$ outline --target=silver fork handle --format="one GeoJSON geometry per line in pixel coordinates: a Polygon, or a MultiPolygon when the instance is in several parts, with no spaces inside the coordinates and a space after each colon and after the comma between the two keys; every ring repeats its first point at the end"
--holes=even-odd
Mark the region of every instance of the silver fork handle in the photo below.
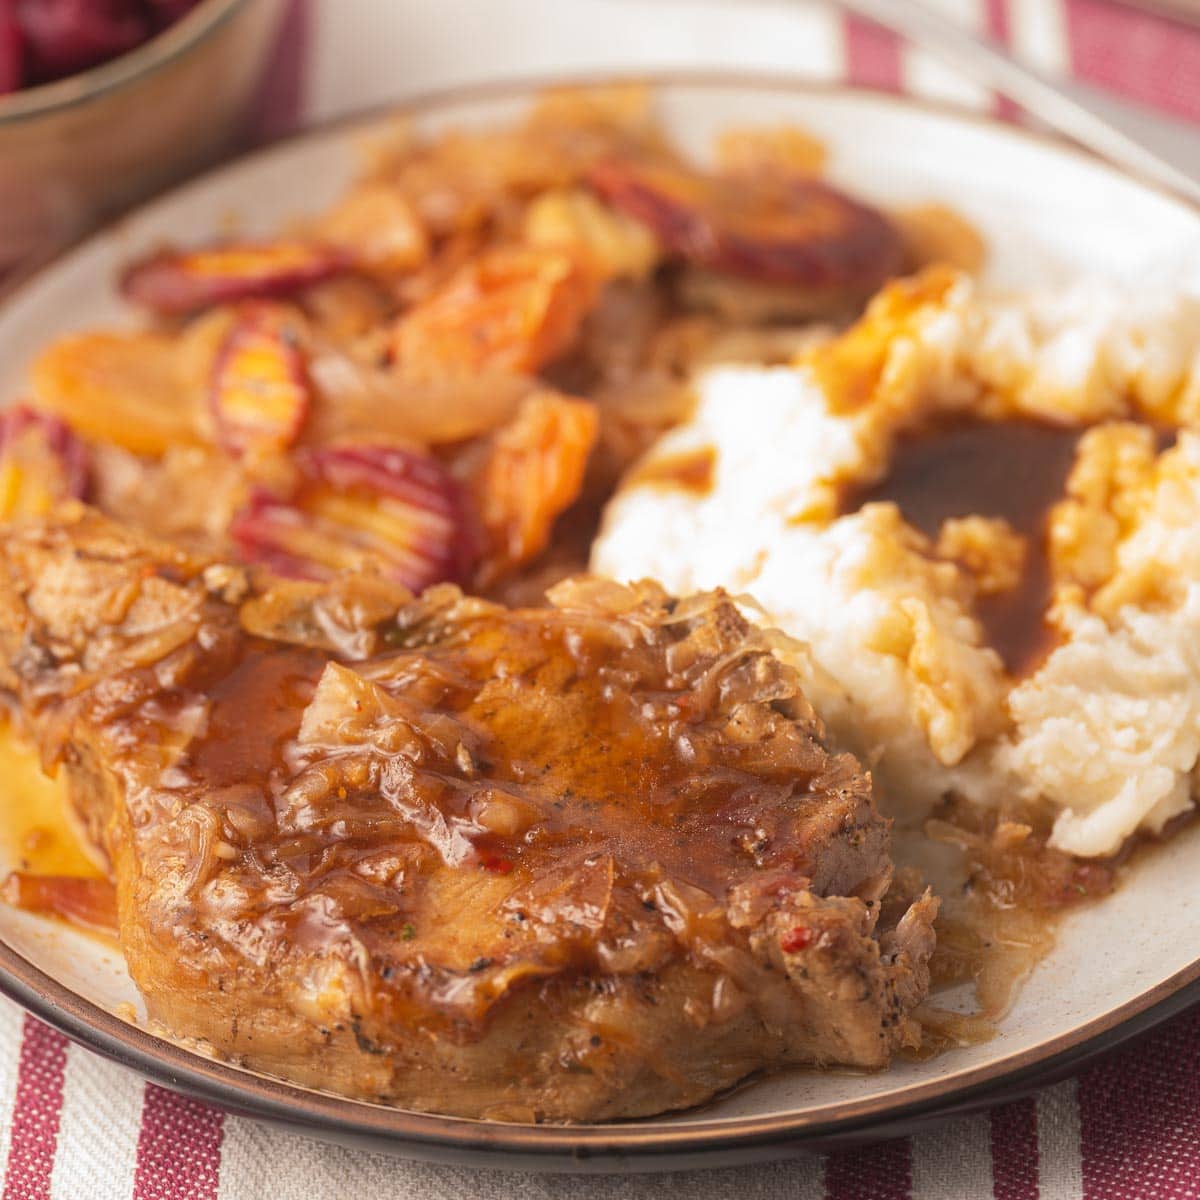
{"type": "Polygon", "coordinates": [[[1011,98],[1040,122],[1057,130],[1105,158],[1200,204],[1200,136],[1188,126],[1131,103],[1118,101],[1087,85],[1061,82],[1017,60],[916,0],[838,0],[839,5],[890,29],[961,70],[976,81],[1011,98]]]}

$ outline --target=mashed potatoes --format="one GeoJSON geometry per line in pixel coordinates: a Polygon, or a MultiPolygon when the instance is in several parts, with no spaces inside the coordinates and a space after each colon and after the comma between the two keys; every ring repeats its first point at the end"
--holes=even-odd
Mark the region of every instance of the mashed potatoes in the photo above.
{"type": "Polygon", "coordinates": [[[886,288],[856,327],[804,354],[791,368],[715,369],[701,380],[695,417],[663,438],[612,501],[592,559],[595,569],[624,579],[651,575],[678,592],[720,586],[751,596],[768,620],[804,644],[788,652],[805,677],[810,697],[838,736],[872,762],[885,806],[902,821],[917,823],[949,792],[996,804],[1015,796],[1054,808],[1054,844],[1080,855],[1108,855],[1138,828],[1155,830],[1191,805],[1200,741],[1200,432],[1200,364],[1200,299],[1180,298],[1132,305],[1122,293],[1091,288],[1036,297],[986,298],[967,277],[939,270],[886,288]],[[1029,670],[1010,675],[979,619],[981,597],[1012,586],[1034,548],[1003,522],[977,515],[946,521],[934,538],[919,533],[893,503],[869,503],[843,514],[846,492],[885,478],[901,435],[952,415],[994,422],[1023,417],[1084,428],[1063,495],[1046,516],[1046,552],[1052,585],[1045,615],[1054,643],[1029,670]],[[671,481],[670,465],[702,456],[710,464],[705,485],[671,481]],[[1151,425],[1182,427],[1174,446],[1161,450],[1151,425]]]}

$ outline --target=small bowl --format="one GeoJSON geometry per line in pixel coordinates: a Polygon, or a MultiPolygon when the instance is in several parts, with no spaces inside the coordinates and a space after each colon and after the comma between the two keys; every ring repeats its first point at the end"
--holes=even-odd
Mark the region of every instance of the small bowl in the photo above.
{"type": "Polygon", "coordinates": [[[205,0],[175,24],[142,45],[113,60],[67,78],[0,97],[0,270],[49,252],[145,196],[217,160],[238,132],[278,28],[284,0],[205,0]]]}

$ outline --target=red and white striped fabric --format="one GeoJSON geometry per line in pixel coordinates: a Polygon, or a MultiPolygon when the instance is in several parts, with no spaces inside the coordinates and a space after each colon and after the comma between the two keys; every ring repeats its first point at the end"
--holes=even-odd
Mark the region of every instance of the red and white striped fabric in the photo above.
{"type": "MultiPolygon", "coordinates": [[[[786,1164],[667,1177],[569,1179],[425,1166],[330,1147],[262,1127],[144,1083],[0,1001],[0,1200],[320,1200],[365,1195],[433,1200],[594,1197],[632,1200],[683,1191],[698,1200],[738,1195],[743,1200],[1191,1200],[1200,1197],[1200,1011],[1185,1015],[1138,1044],[1032,1097],[915,1137],[786,1164]]],[[[256,117],[263,137],[397,95],[489,76],[677,65],[783,69],[931,95],[1010,115],[1011,108],[877,29],[817,7],[736,0],[689,0],[684,18],[679,0],[295,0],[256,117]]],[[[939,0],[946,12],[1009,43],[1019,54],[1048,69],[1064,71],[1200,122],[1200,31],[1108,0],[939,0]]]]}

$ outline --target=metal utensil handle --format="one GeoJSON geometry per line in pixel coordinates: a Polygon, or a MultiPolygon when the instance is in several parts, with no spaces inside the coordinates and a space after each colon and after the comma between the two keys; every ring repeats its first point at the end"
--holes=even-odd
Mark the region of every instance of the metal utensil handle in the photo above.
{"type": "Polygon", "coordinates": [[[1072,84],[1069,91],[1050,77],[1013,59],[1001,50],[915,0],[838,0],[840,5],[902,35],[992,89],[1010,97],[1039,120],[1112,161],[1200,203],[1200,137],[1190,161],[1182,161],[1177,145],[1155,151],[1146,144],[1152,137],[1149,119],[1132,111],[1130,121],[1123,120],[1118,107],[1110,103],[1092,105],[1087,88],[1072,84]]]}

